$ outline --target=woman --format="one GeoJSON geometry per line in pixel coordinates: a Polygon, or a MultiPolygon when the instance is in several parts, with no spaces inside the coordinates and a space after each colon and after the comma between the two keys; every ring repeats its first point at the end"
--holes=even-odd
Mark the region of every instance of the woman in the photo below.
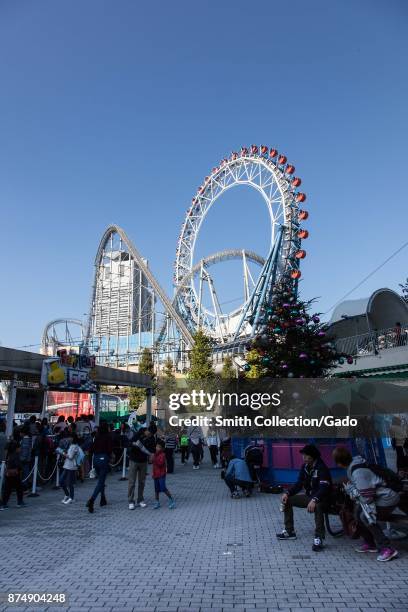
{"type": "Polygon", "coordinates": [[[60,484],[64,491],[65,496],[62,502],[66,505],[71,504],[74,500],[74,488],[76,472],[78,468],[78,465],[76,459],[79,453],[79,440],[77,435],[73,432],[71,443],[66,451],[59,448],[59,453],[64,457],[63,471],[60,480],[60,484]]]}
{"type": "Polygon", "coordinates": [[[107,421],[101,421],[98,430],[91,448],[93,455],[93,466],[96,472],[98,479],[93,494],[87,502],[86,505],[90,513],[94,513],[94,503],[98,495],[100,494],[100,506],[104,506],[108,504],[105,495],[105,482],[107,474],[109,470],[109,459],[112,453],[113,447],[108,425],[107,421]]]}
{"type": "Polygon", "coordinates": [[[207,435],[207,443],[210,453],[211,460],[214,468],[219,468],[218,461],[218,456],[219,440],[218,435],[215,429],[211,428],[207,435]]]}

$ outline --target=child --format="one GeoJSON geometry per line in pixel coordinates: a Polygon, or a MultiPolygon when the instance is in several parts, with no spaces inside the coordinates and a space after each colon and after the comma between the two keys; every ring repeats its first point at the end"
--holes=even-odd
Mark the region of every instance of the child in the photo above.
{"type": "Polygon", "coordinates": [[[156,452],[154,453],[152,462],[153,466],[152,476],[154,480],[155,492],[155,500],[154,509],[160,508],[159,493],[164,492],[169,499],[168,505],[169,509],[175,509],[175,502],[170,492],[166,487],[166,458],[164,450],[164,443],[162,440],[158,440],[156,444],[156,452]]]}

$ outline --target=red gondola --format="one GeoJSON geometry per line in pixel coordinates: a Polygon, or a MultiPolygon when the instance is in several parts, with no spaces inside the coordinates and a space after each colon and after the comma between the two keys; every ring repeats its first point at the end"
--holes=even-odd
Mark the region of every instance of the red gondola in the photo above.
{"type": "Polygon", "coordinates": [[[301,273],[300,270],[292,270],[291,273],[291,278],[294,279],[299,279],[301,277],[301,273]]]}
{"type": "Polygon", "coordinates": [[[252,145],[251,148],[251,153],[253,154],[257,154],[258,152],[258,146],[256,145],[252,145]]]}
{"type": "Polygon", "coordinates": [[[304,202],[306,199],[306,194],[299,192],[296,196],[296,201],[299,202],[304,202]]]}
{"type": "Polygon", "coordinates": [[[298,216],[299,220],[305,220],[307,219],[309,215],[308,211],[304,210],[299,210],[298,216]]]}
{"type": "Polygon", "coordinates": [[[292,186],[295,187],[296,187],[300,186],[302,181],[301,180],[299,177],[294,177],[296,178],[293,178],[292,182],[292,186]]]}
{"type": "Polygon", "coordinates": [[[304,259],[306,256],[306,251],[302,249],[295,253],[295,257],[298,259],[304,259]]]}
{"type": "Polygon", "coordinates": [[[261,154],[266,155],[268,151],[268,147],[264,145],[262,145],[260,151],[261,149],[261,154]]]}
{"type": "Polygon", "coordinates": [[[271,158],[275,158],[278,154],[278,153],[277,149],[273,148],[270,149],[269,157],[271,158]]]}
{"type": "Polygon", "coordinates": [[[284,155],[280,155],[278,159],[278,164],[281,165],[285,164],[287,161],[287,157],[284,155]]]}
{"type": "Polygon", "coordinates": [[[299,230],[297,235],[300,239],[304,239],[308,238],[309,234],[308,230],[302,229],[303,230],[299,230]]]}
{"type": "Polygon", "coordinates": [[[294,173],[295,169],[294,165],[288,164],[285,170],[285,173],[290,175],[294,173]]]}
{"type": "Polygon", "coordinates": [[[248,148],[244,147],[242,147],[241,150],[241,155],[247,155],[248,153],[248,148]]]}

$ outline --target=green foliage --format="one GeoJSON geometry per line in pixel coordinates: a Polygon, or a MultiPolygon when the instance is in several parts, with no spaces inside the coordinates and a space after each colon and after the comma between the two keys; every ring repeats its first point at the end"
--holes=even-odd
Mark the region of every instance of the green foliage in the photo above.
{"type": "Polygon", "coordinates": [[[234,368],[233,361],[231,356],[227,356],[224,360],[222,369],[221,374],[221,378],[224,379],[231,379],[236,378],[236,369],[234,368]]]}
{"type": "Polygon", "coordinates": [[[251,367],[247,374],[248,377],[266,376],[276,378],[306,377],[317,378],[326,376],[330,370],[343,356],[337,353],[332,338],[328,337],[324,326],[320,321],[318,314],[309,314],[312,301],[304,302],[297,296],[293,286],[290,281],[276,287],[272,302],[265,312],[265,325],[259,336],[255,338],[247,357],[247,361],[251,367]]]}
{"type": "Polygon", "coordinates": [[[129,403],[129,408],[132,410],[137,410],[141,405],[146,398],[146,390],[142,388],[131,387],[127,387],[124,391],[126,392],[128,397],[129,403]]]}
{"type": "Polygon", "coordinates": [[[249,370],[245,371],[245,378],[257,378],[261,377],[264,371],[261,361],[261,356],[255,348],[248,351],[245,357],[246,361],[250,368],[249,370]]]}
{"type": "Polygon", "coordinates": [[[408,277],[403,284],[399,284],[400,289],[401,287],[402,292],[402,296],[406,303],[407,302],[408,304],[408,277]]]}
{"type": "Polygon", "coordinates": [[[192,380],[205,380],[214,378],[214,371],[211,362],[212,344],[211,339],[206,336],[202,330],[198,330],[193,336],[194,344],[190,354],[190,368],[188,374],[188,378],[192,380]]]}

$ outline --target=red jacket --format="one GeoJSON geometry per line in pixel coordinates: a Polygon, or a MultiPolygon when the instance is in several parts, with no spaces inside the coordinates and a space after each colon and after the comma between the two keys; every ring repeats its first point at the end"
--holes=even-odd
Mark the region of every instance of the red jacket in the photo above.
{"type": "Polygon", "coordinates": [[[166,457],[164,451],[155,452],[153,458],[153,463],[152,478],[158,478],[162,477],[166,475],[166,457]]]}

